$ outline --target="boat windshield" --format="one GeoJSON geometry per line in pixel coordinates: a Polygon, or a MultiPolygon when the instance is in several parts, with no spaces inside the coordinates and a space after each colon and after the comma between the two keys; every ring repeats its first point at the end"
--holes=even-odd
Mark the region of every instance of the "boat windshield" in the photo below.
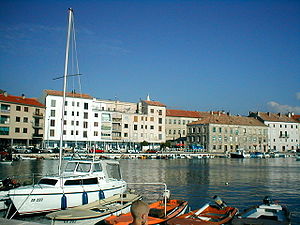
{"type": "Polygon", "coordinates": [[[121,175],[119,167],[119,165],[117,164],[108,163],[107,166],[107,170],[108,178],[112,178],[117,180],[121,180],[121,175]]]}
{"type": "Polygon", "coordinates": [[[76,172],[86,173],[90,172],[91,168],[91,163],[78,163],[78,168],[77,166],[76,172]]]}
{"type": "Polygon", "coordinates": [[[37,183],[39,184],[43,184],[56,186],[54,185],[56,184],[58,180],[55,179],[43,178],[37,183]]]}
{"type": "Polygon", "coordinates": [[[95,163],[94,166],[93,172],[101,172],[102,171],[102,167],[100,163],[95,163]]]}
{"type": "Polygon", "coordinates": [[[78,163],[74,162],[68,162],[65,169],[65,172],[74,172],[75,171],[76,165],[78,163]]]}

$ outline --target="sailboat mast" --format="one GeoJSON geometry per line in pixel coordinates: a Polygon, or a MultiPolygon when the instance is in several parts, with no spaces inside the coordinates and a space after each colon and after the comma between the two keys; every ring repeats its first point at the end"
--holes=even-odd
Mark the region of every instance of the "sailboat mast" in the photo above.
{"type": "Polygon", "coordinates": [[[63,82],[63,98],[62,107],[61,126],[60,147],[59,156],[59,166],[58,170],[60,176],[61,173],[62,161],[63,141],[64,121],[65,104],[66,96],[67,81],[68,67],[69,52],[70,40],[72,26],[73,10],[74,9],[69,8],[68,27],[67,38],[66,47],[65,58],[65,62],[63,82]]]}

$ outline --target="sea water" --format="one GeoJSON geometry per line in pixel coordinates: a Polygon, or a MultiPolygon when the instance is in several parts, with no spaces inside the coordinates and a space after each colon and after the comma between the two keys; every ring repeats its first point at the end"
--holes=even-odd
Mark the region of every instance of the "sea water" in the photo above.
{"type": "MultiPolygon", "coordinates": [[[[123,177],[128,183],[166,183],[173,199],[180,199],[188,201],[190,209],[196,209],[211,201],[213,196],[218,195],[230,206],[236,207],[241,211],[248,207],[262,203],[262,199],[266,196],[270,196],[274,200],[287,206],[292,213],[292,224],[300,224],[300,161],[296,161],[295,158],[244,159],[213,158],[215,159],[174,159],[170,160],[158,159],[142,159],[120,160],[121,169],[123,177]]],[[[0,165],[0,178],[4,178],[8,176],[19,176],[19,175],[31,177],[35,174],[34,178],[25,181],[37,180],[42,174],[50,174],[57,173],[58,160],[23,160],[10,165],[0,165]]],[[[155,201],[161,199],[163,186],[159,187],[154,185],[129,185],[129,188],[134,189],[137,193],[141,193],[145,196],[145,200],[149,202],[155,201]]],[[[39,216],[25,219],[41,223],[50,224],[51,222],[39,216]]]]}

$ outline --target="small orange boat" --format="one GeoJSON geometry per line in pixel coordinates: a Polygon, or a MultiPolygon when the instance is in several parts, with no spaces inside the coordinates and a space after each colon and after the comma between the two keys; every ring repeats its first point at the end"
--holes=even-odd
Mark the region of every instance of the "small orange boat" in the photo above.
{"type": "MultiPolygon", "coordinates": [[[[188,205],[187,201],[177,200],[168,200],[166,204],[163,200],[156,202],[149,205],[150,209],[148,216],[148,224],[150,225],[163,223],[175,217],[183,214],[186,210],[188,206],[188,205]],[[165,207],[166,205],[166,209],[165,211],[165,207]]],[[[130,224],[133,220],[131,213],[127,213],[119,216],[110,216],[109,218],[105,219],[105,223],[111,225],[126,225],[130,224]]]]}
{"type": "Polygon", "coordinates": [[[182,215],[173,219],[170,220],[166,223],[169,225],[202,225],[207,224],[216,225],[223,224],[227,223],[232,220],[234,216],[238,213],[238,209],[233,207],[229,207],[218,197],[216,196],[214,197],[216,204],[212,204],[208,203],[206,204],[201,208],[182,215]]]}

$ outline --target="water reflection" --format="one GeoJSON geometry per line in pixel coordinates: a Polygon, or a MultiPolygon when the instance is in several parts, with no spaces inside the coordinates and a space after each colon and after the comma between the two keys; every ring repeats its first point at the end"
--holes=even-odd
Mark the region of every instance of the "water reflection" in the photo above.
{"type": "MultiPolygon", "coordinates": [[[[173,198],[177,198],[187,200],[192,209],[199,208],[208,201],[210,201],[212,196],[217,195],[221,196],[229,205],[236,206],[241,210],[249,206],[257,204],[267,195],[271,196],[276,200],[287,205],[293,213],[292,223],[296,225],[300,218],[300,162],[292,158],[280,159],[228,159],[218,158],[216,159],[193,159],[189,160],[185,159],[171,160],[120,160],[123,177],[127,182],[163,182],[167,184],[173,198]]],[[[57,173],[58,160],[24,160],[24,161],[16,162],[13,166],[0,164],[0,177],[3,178],[10,176],[40,174],[52,174],[57,173]]],[[[154,201],[161,198],[162,187],[144,186],[146,187],[134,186],[132,187],[144,195],[148,201],[154,201]]]]}

